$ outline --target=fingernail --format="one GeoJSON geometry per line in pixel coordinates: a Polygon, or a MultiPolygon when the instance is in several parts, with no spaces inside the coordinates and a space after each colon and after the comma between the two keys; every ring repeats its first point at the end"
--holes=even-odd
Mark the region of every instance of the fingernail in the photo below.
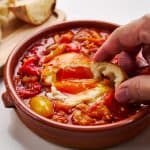
{"type": "Polygon", "coordinates": [[[115,97],[117,101],[121,103],[125,103],[129,101],[130,99],[129,92],[128,88],[120,88],[122,89],[118,89],[115,94],[115,97]]]}

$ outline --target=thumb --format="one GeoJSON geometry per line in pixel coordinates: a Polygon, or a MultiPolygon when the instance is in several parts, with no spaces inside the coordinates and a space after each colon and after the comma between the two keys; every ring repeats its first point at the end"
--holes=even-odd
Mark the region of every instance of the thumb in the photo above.
{"type": "Polygon", "coordinates": [[[121,103],[130,103],[139,102],[137,103],[145,101],[150,102],[150,76],[148,75],[143,75],[141,76],[137,76],[128,80],[124,82],[116,89],[115,96],[116,100],[121,103]]]}

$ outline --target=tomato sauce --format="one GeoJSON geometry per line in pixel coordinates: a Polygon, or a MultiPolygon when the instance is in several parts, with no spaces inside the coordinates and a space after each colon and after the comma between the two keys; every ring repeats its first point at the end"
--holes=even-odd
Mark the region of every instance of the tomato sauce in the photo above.
{"type": "Polygon", "coordinates": [[[93,78],[93,74],[90,68],[90,65],[92,61],[91,58],[93,55],[108,37],[109,33],[105,31],[101,31],[93,28],[78,28],[58,33],[54,33],[49,35],[41,40],[37,41],[30,46],[19,61],[16,70],[14,77],[16,91],[24,103],[34,111],[39,114],[54,121],[63,123],[67,124],[84,125],[97,125],[106,124],[118,121],[128,117],[136,112],[141,107],[137,105],[122,105],[117,102],[114,98],[114,88],[108,79],[104,78],[101,82],[93,78]]]}

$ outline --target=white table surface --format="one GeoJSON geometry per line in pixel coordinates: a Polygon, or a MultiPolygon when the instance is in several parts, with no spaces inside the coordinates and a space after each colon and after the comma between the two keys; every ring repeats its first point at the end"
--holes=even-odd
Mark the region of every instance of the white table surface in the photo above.
{"type": "MultiPolygon", "coordinates": [[[[92,19],[103,20],[113,22],[120,24],[124,24],[145,14],[149,12],[150,14],[150,0],[57,0],[57,8],[64,10],[67,15],[67,20],[84,19],[92,19]]],[[[30,131],[18,118],[16,114],[13,109],[8,109],[4,108],[2,101],[0,99],[0,150],[70,150],[72,149],[65,148],[48,142],[42,139],[30,131]]],[[[150,127],[141,134],[135,138],[125,143],[115,147],[108,149],[111,150],[150,150],[150,127]]],[[[1,78],[0,83],[0,93],[4,93],[2,92],[5,91],[3,80],[1,78]]]]}

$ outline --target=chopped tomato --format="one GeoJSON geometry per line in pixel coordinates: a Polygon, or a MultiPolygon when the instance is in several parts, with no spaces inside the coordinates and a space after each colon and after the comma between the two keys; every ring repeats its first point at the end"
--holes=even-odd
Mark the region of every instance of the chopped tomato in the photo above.
{"type": "Polygon", "coordinates": [[[60,101],[56,100],[55,102],[54,100],[54,108],[56,112],[63,111],[67,113],[71,113],[72,109],[71,111],[72,107],[60,101]]]}
{"type": "Polygon", "coordinates": [[[76,35],[74,37],[75,40],[81,42],[82,42],[86,39],[92,37],[91,33],[89,32],[90,30],[86,28],[87,29],[82,29],[76,33],[76,35]]]}
{"type": "MultiPolygon", "coordinates": [[[[46,51],[50,51],[48,55],[46,55],[44,59],[44,63],[46,63],[50,61],[55,57],[61,54],[65,51],[65,45],[57,45],[53,48],[55,49],[49,50],[46,51]]],[[[49,49],[50,49],[50,48],[49,47],[49,49]]]]}
{"type": "Polygon", "coordinates": [[[83,91],[87,89],[94,88],[96,85],[96,81],[94,80],[89,80],[91,81],[86,80],[82,81],[77,81],[69,80],[71,81],[67,80],[63,80],[59,82],[56,82],[55,85],[56,87],[59,91],[68,93],[72,94],[76,94],[83,91]]]}
{"type": "Polygon", "coordinates": [[[83,125],[90,125],[94,124],[96,120],[89,116],[85,113],[79,110],[75,110],[73,113],[72,117],[72,121],[74,124],[83,125]]]}
{"type": "Polygon", "coordinates": [[[39,69],[32,63],[28,64],[24,64],[20,69],[20,71],[22,74],[31,75],[39,75],[39,69]]]}
{"type": "Polygon", "coordinates": [[[25,58],[24,63],[24,64],[28,64],[32,63],[37,64],[39,60],[39,57],[36,55],[32,55],[34,56],[31,56],[27,58],[25,58]]]}
{"type": "Polygon", "coordinates": [[[75,40],[80,41],[78,42],[83,42],[87,41],[88,44],[93,43],[96,45],[100,45],[107,39],[104,39],[97,31],[90,29],[92,30],[86,29],[82,30],[80,30],[75,36],[75,40]]]}
{"type": "Polygon", "coordinates": [[[17,93],[21,96],[19,97],[25,98],[29,98],[34,96],[40,93],[41,91],[41,85],[37,82],[33,82],[35,83],[30,83],[27,85],[25,85],[27,86],[22,88],[20,87],[17,88],[17,93]]]}
{"type": "Polygon", "coordinates": [[[95,119],[98,120],[100,119],[101,120],[109,122],[112,120],[112,116],[109,110],[106,105],[105,105],[101,102],[97,102],[93,103],[92,105],[90,105],[83,103],[77,105],[76,108],[77,109],[81,110],[82,112],[95,119]]]}
{"type": "Polygon", "coordinates": [[[115,120],[120,120],[126,117],[127,117],[128,114],[129,116],[129,111],[127,107],[128,106],[122,105],[115,100],[114,97],[114,93],[112,90],[105,98],[105,102],[104,103],[108,108],[111,112],[115,120]]]}
{"type": "Polygon", "coordinates": [[[47,46],[45,50],[42,51],[43,56],[44,55],[48,55],[51,51],[55,50],[58,46],[58,44],[53,44],[48,46],[47,46]]]}
{"type": "Polygon", "coordinates": [[[102,39],[90,38],[85,39],[88,40],[90,42],[92,42],[97,45],[102,45],[104,43],[105,39],[101,38],[102,39]]]}
{"type": "Polygon", "coordinates": [[[52,116],[52,120],[56,121],[57,122],[64,123],[68,123],[69,119],[68,121],[68,116],[64,111],[60,111],[56,113],[52,116]]]}
{"type": "Polygon", "coordinates": [[[87,113],[89,109],[89,105],[85,103],[81,103],[77,105],[76,104],[76,109],[80,110],[85,113],[87,113]]]}
{"type": "Polygon", "coordinates": [[[96,103],[91,106],[90,107],[87,113],[88,113],[89,116],[93,118],[102,119],[109,121],[112,120],[112,116],[109,110],[106,105],[105,105],[101,102],[97,103],[96,103]]]}
{"type": "Polygon", "coordinates": [[[38,63],[39,59],[37,56],[32,56],[28,58],[27,57],[27,61],[26,59],[22,66],[19,70],[19,71],[21,74],[30,75],[39,75],[39,70],[37,66],[35,65],[38,63]]]}
{"type": "Polygon", "coordinates": [[[60,35],[56,34],[54,37],[56,43],[68,43],[72,42],[73,36],[74,36],[73,32],[69,31],[60,35]]]}
{"type": "Polygon", "coordinates": [[[70,43],[72,40],[74,35],[73,32],[70,31],[66,33],[61,35],[61,36],[59,40],[60,43],[70,43]]]}
{"type": "Polygon", "coordinates": [[[77,43],[68,43],[66,44],[65,45],[65,51],[68,52],[75,52],[79,53],[81,49],[81,46],[77,43]]]}
{"type": "Polygon", "coordinates": [[[56,77],[57,75],[57,80],[70,79],[88,79],[93,78],[93,75],[90,69],[91,68],[83,67],[72,67],[68,68],[70,67],[62,69],[61,69],[58,71],[56,77]]]}
{"type": "Polygon", "coordinates": [[[105,101],[104,99],[106,105],[109,107],[109,105],[110,107],[114,98],[114,91],[113,90],[108,93],[107,94],[105,97],[105,101]]]}
{"type": "Polygon", "coordinates": [[[25,76],[22,78],[22,82],[25,83],[37,82],[39,79],[37,76],[25,76]]]}
{"type": "Polygon", "coordinates": [[[88,31],[90,32],[90,33],[93,38],[98,39],[102,38],[102,35],[95,30],[93,29],[88,31]]]}

